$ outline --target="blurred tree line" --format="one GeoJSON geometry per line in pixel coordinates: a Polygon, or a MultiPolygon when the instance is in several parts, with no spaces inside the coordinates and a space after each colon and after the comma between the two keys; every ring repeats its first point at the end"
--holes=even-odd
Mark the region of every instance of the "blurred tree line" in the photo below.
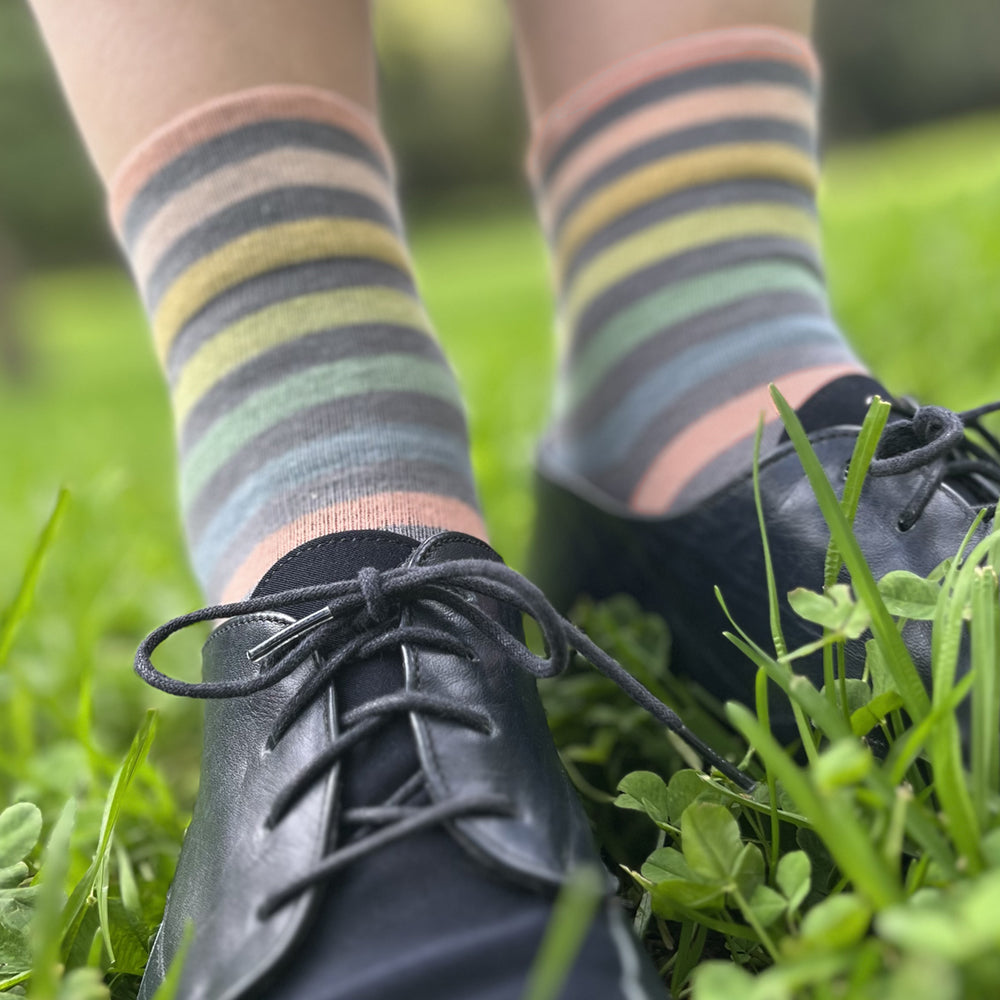
{"type": "MultiPolygon", "coordinates": [[[[526,132],[503,0],[381,0],[377,21],[386,127],[395,145],[410,208],[419,213],[450,197],[507,196],[523,193],[521,166],[526,132]]],[[[1000,104],[1000,2],[989,0],[820,0],[818,40],[826,71],[827,143],[835,143],[940,117],[1000,104]]],[[[76,137],[49,64],[23,0],[0,0],[0,263],[14,256],[30,264],[88,261],[114,252],[106,230],[100,193],[76,137]]]]}

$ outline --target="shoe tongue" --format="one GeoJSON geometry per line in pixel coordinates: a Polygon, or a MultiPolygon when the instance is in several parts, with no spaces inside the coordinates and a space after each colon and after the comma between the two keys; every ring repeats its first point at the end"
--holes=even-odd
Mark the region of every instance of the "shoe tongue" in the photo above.
{"type": "MultiPolygon", "coordinates": [[[[373,530],[337,533],[306,542],[280,559],[260,581],[252,596],[274,594],[286,590],[349,579],[366,567],[384,570],[403,564],[418,545],[417,541],[393,532],[373,530]]],[[[407,720],[401,717],[393,719],[373,737],[363,740],[346,754],[342,761],[340,801],[344,809],[383,802],[404,785],[420,767],[407,720]]],[[[404,686],[403,666],[398,652],[386,650],[372,659],[347,663],[339,672],[335,686],[337,711],[340,716],[380,698],[394,694],[404,686]]],[[[319,609],[323,601],[277,608],[297,618],[319,609]]]]}
{"type": "MultiPolygon", "coordinates": [[[[807,399],[796,411],[797,415],[807,434],[835,426],[861,426],[869,408],[872,395],[880,395],[883,399],[888,397],[886,389],[876,380],[866,375],[846,375],[829,382],[807,399]]],[[[779,444],[788,440],[787,431],[783,431],[779,444]]]]}
{"type": "MultiPolygon", "coordinates": [[[[254,597],[278,593],[282,591],[353,578],[362,568],[371,567],[380,570],[392,568],[404,562],[419,544],[413,539],[390,531],[366,530],[328,535],[305,543],[282,557],[263,577],[253,593],[254,597]]],[[[280,610],[297,619],[321,607],[323,602],[301,603],[280,610]]]]}

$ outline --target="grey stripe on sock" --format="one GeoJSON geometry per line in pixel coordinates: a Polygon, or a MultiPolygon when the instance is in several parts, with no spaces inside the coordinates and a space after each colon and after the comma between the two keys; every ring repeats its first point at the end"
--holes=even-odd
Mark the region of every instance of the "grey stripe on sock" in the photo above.
{"type": "MultiPolygon", "coordinates": [[[[412,486],[418,466],[433,464],[433,456],[446,439],[454,442],[453,449],[460,453],[468,447],[464,416],[461,409],[435,397],[401,391],[397,392],[372,392],[344,397],[299,411],[277,423],[267,423],[264,431],[235,453],[206,481],[197,495],[184,506],[184,516],[192,538],[196,539],[215,512],[220,500],[226,501],[241,484],[250,481],[258,470],[303,446],[315,442],[316,446],[309,474],[325,468],[330,481],[334,481],[378,455],[384,441],[393,444],[398,429],[418,427],[425,438],[407,458],[407,489],[426,488],[431,492],[441,492],[441,484],[434,486],[431,478],[420,487],[412,486]],[[360,451],[353,439],[356,432],[362,432],[371,440],[360,451]]],[[[352,495],[339,488],[336,493],[339,502],[353,499],[352,495]]],[[[286,493],[296,493],[296,483],[289,481],[282,484],[286,493]]]]}
{"type": "MultiPolygon", "coordinates": [[[[750,293],[745,297],[700,313],[682,322],[667,326],[653,334],[606,371],[598,384],[572,412],[566,415],[566,421],[576,434],[585,434],[624,396],[634,391],[644,375],[670,363],[680,355],[700,344],[707,344],[724,335],[744,328],[784,320],[791,316],[827,318],[828,314],[824,302],[803,293],[766,291],[761,293],[750,293]]],[[[727,396],[708,393],[716,405],[727,396]]],[[[759,346],[766,351],[766,342],[759,346]]]]}
{"type": "Polygon", "coordinates": [[[202,142],[168,163],[151,178],[134,197],[127,210],[122,225],[123,242],[130,248],[147,222],[172,195],[223,166],[248,159],[256,154],[282,147],[304,147],[349,155],[371,166],[389,181],[390,172],[380,155],[350,131],[331,125],[305,120],[276,118],[245,125],[202,142]]]}
{"type": "Polygon", "coordinates": [[[637,169],[666,158],[688,152],[738,143],[777,143],[798,149],[810,156],[814,155],[815,136],[812,131],[796,123],[770,117],[724,119],[667,133],[630,149],[587,178],[562,206],[554,222],[550,239],[558,240],[567,219],[582,203],[604,187],[637,169]]]}
{"type": "Polygon", "coordinates": [[[633,305],[643,297],[673,284],[731,266],[773,259],[800,262],[819,277],[823,277],[822,265],[816,252],[806,244],[790,238],[769,235],[744,237],[701,247],[662,259],[626,277],[594,298],[580,315],[569,350],[569,361],[580,355],[594,336],[621,311],[633,305]]]}
{"type": "Polygon", "coordinates": [[[316,366],[355,357],[383,354],[409,354],[415,357],[447,363],[439,345],[423,332],[407,327],[385,324],[353,325],[346,336],[343,331],[319,330],[278,345],[235,369],[214,383],[190,411],[181,430],[179,439],[181,452],[188,451],[214,422],[231,411],[234,405],[258,391],[273,387],[279,379],[316,366]]]}
{"type": "Polygon", "coordinates": [[[373,286],[389,288],[417,297],[416,289],[411,275],[390,264],[370,258],[337,258],[332,260],[314,260],[281,268],[237,284],[218,295],[183,326],[172,342],[166,365],[168,380],[174,385],[184,366],[194,353],[215,336],[241,319],[292,297],[353,287],[373,286]]]}
{"type": "MultiPolygon", "coordinates": [[[[734,390],[732,370],[720,374],[719,378],[708,383],[702,383],[672,401],[660,411],[652,411],[643,425],[637,426],[635,435],[626,444],[626,453],[623,458],[596,472],[592,477],[593,483],[617,496],[626,495],[632,491],[659,454],[675,436],[737,393],[751,386],[765,384],[786,374],[826,363],[839,363],[845,361],[842,347],[831,337],[826,349],[818,349],[814,343],[805,343],[799,347],[768,352],[740,364],[737,373],[739,377],[734,390]]],[[[724,454],[712,464],[720,463],[726,467],[719,479],[705,478],[704,483],[721,484],[748,466],[753,450],[734,447],[728,462],[724,454]]],[[[697,492],[692,486],[692,497],[697,492]]]]}
{"type": "Polygon", "coordinates": [[[580,270],[600,252],[654,224],[689,213],[722,206],[755,203],[766,203],[797,208],[811,215],[815,213],[814,196],[795,186],[781,181],[749,179],[741,179],[688,188],[666,196],[656,197],[628,213],[617,217],[609,224],[595,232],[575,253],[562,276],[564,286],[569,287],[580,270]]]}
{"type": "Polygon", "coordinates": [[[332,188],[303,186],[274,189],[239,202],[205,219],[182,236],[160,259],[146,282],[144,297],[148,309],[154,312],[162,297],[181,274],[212,252],[251,232],[273,228],[278,220],[283,224],[309,219],[327,218],[333,226],[342,219],[358,219],[374,222],[401,236],[399,224],[378,202],[356,192],[332,188]]]}
{"type": "Polygon", "coordinates": [[[811,75],[801,68],[786,61],[758,60],[747,60],[716,63],[674,73],[634,88],[598,110],[564,140],[556,149],[544,167],[542,174],[543,183],[548,184],[565,160],[588,139],[625,115],[644,106],[668,97],[678,96],[687,92],[740,84],[775,84],[793,87],[809,95],[815,94],[816,86],[811,75]]]}

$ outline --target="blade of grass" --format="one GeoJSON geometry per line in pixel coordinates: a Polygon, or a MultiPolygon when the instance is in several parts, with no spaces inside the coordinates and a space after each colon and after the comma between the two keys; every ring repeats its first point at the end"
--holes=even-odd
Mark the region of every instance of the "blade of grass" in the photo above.
{"type": "MultiPolygon", "coordinates": [[[[938,819],[914,796],[910,801],[905,816],[905,829],[914,844],[929,858],[935,861],[948,878],[958,878],[954,853],[947,838],[942,832],[938,819]]],[[[903,783],[890,780],[884,764],[880,767],[872,768],[865,780],[866,784],[880,800],[885,809],[891,810],[895,804],[897,793],[903,783]]]]}
{"type": "Polygon", "coordinates": [[[849,570],[855,591],[870,612],[872,633],[883,651],[886,664],[908,712],[913,720],[921,720],[930,710],[930,700],[894,621],[883,603],[875,581],[833,489],[798,417],[776,387],[772,385],[771,393],[789,436],[792,441],[841,557],[849,570]]]}
{"type": "Polygon", "coordinates": [[[973,678],[967,674],[952,690],[944,701],[932,708],[931,713],[916,725],[901,731],[899,736],[892,745],[887,760],[891,782],[897,784],[905,780],[908,771],[926,746],[941,718],[950,713],[954,712],[970,689],[973,678]]]}
{"type": "Polygon", "coordinates": [[[185,926],[181,943],[163,980],[153,996],[153,1000],[176,1000],[179,990],[185,960],[194,936],[194,924],[190,920],[185,926]]]}
{"type": "MultiPolygon", "coordinates": [[[[832,707],[837,708],[837,689],[832,645],[826,642],[822,647],[823,669],[823,686],[825,695],[832,707]]],[[[824,627],[824,639],[828,637],[830,630],[824,627]]]]}
{"type": "MultiPolygon", "coordinates": [[[[934,791],[947,818],[947,831],[972,873],[980,871],[984,864],[980,847],[981,832],[979,816],[969,788],[969,779],[963,764],[959,728],[955,711],[943,713],[930,734],[928,747],[935,777],[934,791]]],[[[991,556],[1000,539],[994,532],[978,543],[959,568],[954,564],[946,577],[946,582],[936,608],[932,637],[932,700],[935,708],[947,701],[955,689],[955,679],[965,625],[966,609],[970,604],[981,561],[991,556]]]]}
{"type": "Polygon", "coordinates": [[[92,863],[75,887],[65,910],[63,940],[64,948],[69,948],[79,929],[85,910],[85,903],[96,887],[100,928],[110,960],[114,963],[114,954],[110,937],[110,923],[108,913],[108,862],[113,834],[119,818],[124,799],[135,773],[145,759],[155,735],[157,715],[156,710],[148,710],[142,724],[133,739],[131,746],[113,779],[107,795],[97,845],[92,863]]]}
{"type": "Polygon", "coordinates": [[[595,867],[584,866],[575,870],[561,889],[554,905],[550,919],[529,974],[523,1000],[557,1000],[575,959],[581,948],[595,913],[604,895],[605,879],[595,867]]]}
{"type": "MultiPolygon", "coordinates": [[[[890,404],[875,396],[865,417],[851,457],[841,501],[841,506],[848,524],[853,525],[865,479],[890,410],[890,404]]],[[[826,552],[824,575],[824,589],[832,586],[836,581],[843,560],[832,536],[826,552]]]]}
{"type": "Polygon", "coordinates": [[[970,759],[972,776],[972,793],[980,828],[987,828],[990,821],[990,799],[1000,787],[1000,726],[996,723],[1000,716],[1000,685],[997,681],[998,630],[1000,623],[998,608],[998,582],[996,572],[990,567],[977,574],[972,596],[971,649],[973,679],[970,759]]]}
{"type": "Polygon", "coordinates": [[[59,491],[54,508],[40,534],[30,555],[17,591],[13,600],[4,614],[0,630],[0,668],[5,664],[19,627],[29,612],[45,558],[52,544],[69,502],[69,492],[64,488],[59,491]]]}
{"type": "Polygon", "coordinates": [[[788,666],[773,659],[753,643],[730,633],[723,634],[758,667],[766,671],[768,675],[788,697],[794,706],[803,710],[804,718],[810,718],[829,739],[850,736],[852,732],[849,724],[842,715],[805,676],[794,673],[788,666]]]}
{"type": "MultiPolygon", "coordinates": [[[[46,555],[51,547],[69,501],[68,491],[64,489],[58,493],[53,510],[35,543],[12,601],[0,617],[0,669],[4,668],[21,625],[30,611],[46,555]]],[[[13,688],[4,712],[3,742],[9,745],[9,756],[4,754],[5,763],[9,759],[16,770],[18,761],[32,759],[36,753],[34,726],[36,711],[36,697],[14,674],[13,688]]]]}
{"type": "Polygon", "coordinates": [[[33,971],[27,996],[41,1000],[49,1000],[56,995],[60,957],[60,927],[63,910],[64,888],[70,861],[70,840],[76,818],[76,801],[71,799],[65,805],[49,837],[40,872],[40,888],[32,924],[33,952],[33,971]]]}
{"type": "MultiPolygon", "coordinates": [[[[738,634],[738,638],[728,633],[722,633],[727,640],[734,643],[758,668],[762,669],[780,685],[779,678],[784,676],[784,671],[791,671],[786,665],[779,664],[756,644],[735,620],[730,612],[720,589],[717,585],[714,589],[715,596],[728,620],[738,634]],[[772,664],[777,664],[778,670],[772,675],[772,664]]],[[[817,754],[815,742],[807,717],[798,703],[791,699],[793,714],[806,755],[813,761],[817,754]]]]}
{"type": "MultiPolygon", "coordinates": [[[[770,769],[766,767],[765,776],[767,785],[770,822],[770,841],[769,870],[774,872],[780,859],[781,834],[778,813],[777,785],[775,776],[770,769]]],[[[770,709],[768,695],[768,676],[764,667],[759,667],[755,679],[755,699],[757,715],[763,728],[770,734],[770,709]]]]}
{"type": "Polygon", "coordinates": [[[765,565],[766,584],[767,588],[770,626],[776,655],[779,658],[787,653],[787,648],[781,627],[779,602],[762,501],[759,472],[761,443],[764,424],[763,412],[759,418],[754,441],[752,476],[755,505],[760,532],[765,565]]]}
{"type": "Polygon", "coordinates": [[[727,714],[733,724],[755,748],[768,767],[772,767],[778,779],[800,812],[808,818],[845,876],[852,882],[856,891],[869,899],[878,910],[902,899],[902,892],[895,875],[886,868],[866,829],[850,808],[844,808],[842,797],[823,796],[813,785],[807,772],[799,768],[745,707],[731,701],[727,706],[727,714]]]}
{"type": "MultiPolygon", "coordinates": [[[[865,478],[887,418],[890,406],[875,396],[864,419],[850,460],[845,484],[841,498],[841,507],[849,525],[853,525],[865,478]]],[[[828,590],[837,580],[842,561],[839,551],[831,535],[824,561],[824,591],[828,590]]],[[[824,686],[827,698],[835,705],[837,701],[835,684],[834,651],[830,646],[823,646],[824,686]]],[[[845,674],[842,669],[839,675],[841,683],[840,703],[844,714],[848,718],[845,674]]]]}

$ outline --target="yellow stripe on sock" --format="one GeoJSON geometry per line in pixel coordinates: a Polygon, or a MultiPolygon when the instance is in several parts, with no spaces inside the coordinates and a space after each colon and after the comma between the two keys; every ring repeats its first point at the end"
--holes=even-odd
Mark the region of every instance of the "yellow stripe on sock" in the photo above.
{"type": "Polygon", "coordinates": [[[411,296],[394,289],[362,286],[307,294],[281,301],[242,318],[212,337],[187,361],[173,390],[173,403],[176,425],[180,427],[192,409],[209,389],[237,367],[280,345],[321,330],[329,330],[333,337],[337,328],[351,328],[361,324],[382,323],[412,327],[432,336],[428,319],[422,305],[411,296]]]}
{"type": "Polygon", "coordinates": [[[619,281],[656,262],[688,250],[745,236],[789,236],[819,248],[818,226],[814,216],[798,208],[767,203],[753,203],[744,205],[716,207],[670,219],[623,240],[597,256],[579,272],[573,281],[565,305],[569,327],[575,328],[583,311],[592,300],[619,281]]]}
{"type": "Polygon", "coordinates": [[[299,221],[275,225],[243,235],[204,257],[181,274],[164,295],[153,314],[153,337],[159,359],[164,364],[174,339],[186,323],[220,293],[251,278],[283,267],[324,258],[361,257],[383,261],[408,271],[411,265],[407,254],[397,235],[382,226],[368,221],[324,218],[299,221]]]}
{"type": "Polygon", "coordinates": [[[562,270],[568,267],[580,246],[600,229],[638,207],[677,191],[725,180],[763,178],[788,182],[808,190],[815,190],[818,183],[818,170],[813,158],[800,150],[780,143],[743,143],[723,145],[669,157],[634,170],[590,196],[567,219],[555,248],[556,258],[562,270]]]}

